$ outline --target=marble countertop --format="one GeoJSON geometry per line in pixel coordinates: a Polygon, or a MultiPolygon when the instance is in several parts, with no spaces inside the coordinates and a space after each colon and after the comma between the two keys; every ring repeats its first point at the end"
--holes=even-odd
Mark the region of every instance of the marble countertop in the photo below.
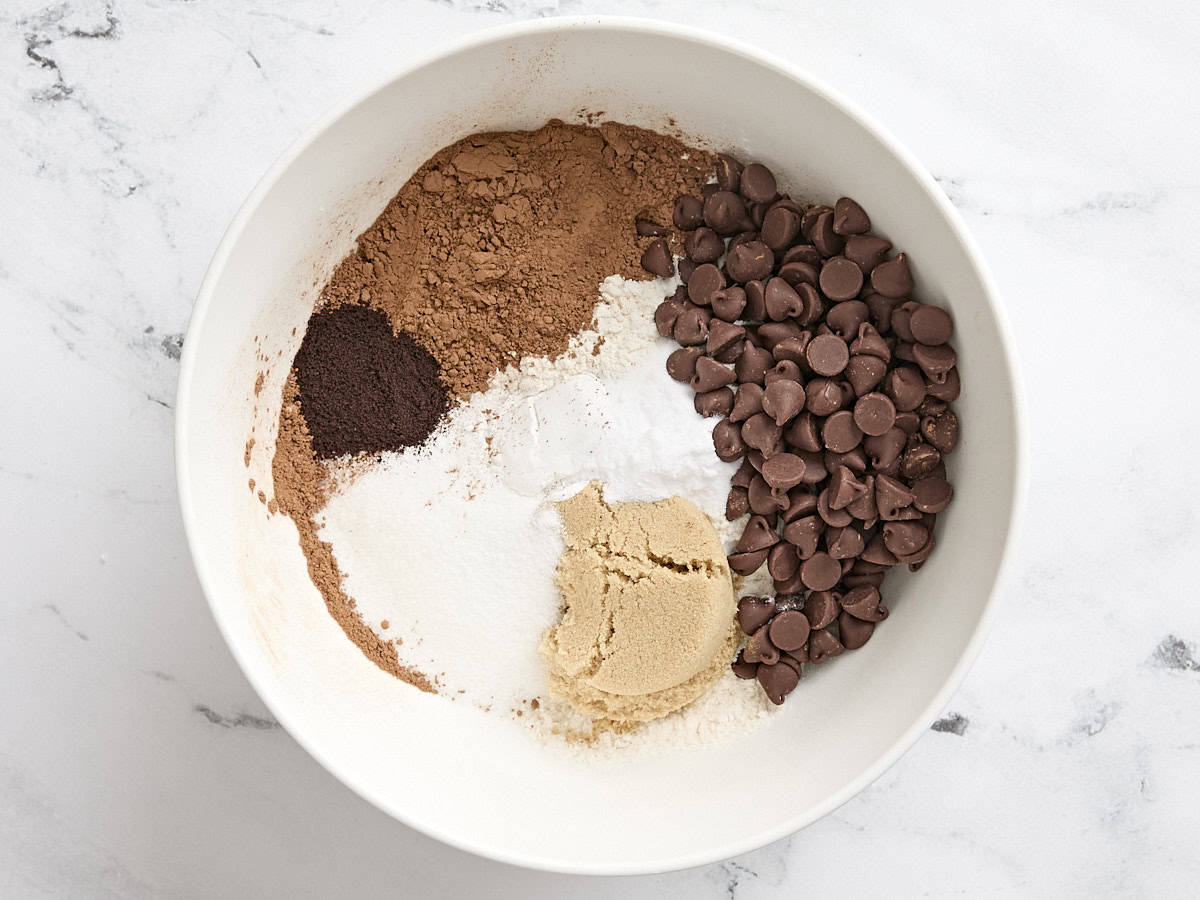
{"type": "Polygon", "coordinates": [[[1134,17],[1118,4],[976,4],[752,1],[734,12],[714,0],[459,0],[455,2],[200,0],[8,0],[0,12],[0,502],[5,622],[0,634],[0,888],[2,896],[399,896],[756,898],[784,895],[1194,895],[1200,880],[1200,608],[1193,583],[1200,560],[1200,484],[1187,455],[1200,445],[1200,405],[1195,398],[1200,266],[1195,207],[1200,201],[1200,118],[1195,114],[1200,18],[1189,3],[1155,3],[1134,17]],[[309,122],[349,90],[442,39],[520,18],[576,12],[643,14],[715,27],[797,61],[851,95],[904,141],[934,173],[983,246],[1011,312],[1028,387],[1032,455],[1031,500],[1013,577],[983,655],[941,719],[902,761],[859,797],[798,835],[731,861],[677,874],[607,880],[546,875],[491,863],[443,846],[396,823],[336,783],[268,715],[223,645],[194,577],[176,505],[172,461],[172,409],[180,348],[194,295],[222,231],[259,175],[309,122]]]}

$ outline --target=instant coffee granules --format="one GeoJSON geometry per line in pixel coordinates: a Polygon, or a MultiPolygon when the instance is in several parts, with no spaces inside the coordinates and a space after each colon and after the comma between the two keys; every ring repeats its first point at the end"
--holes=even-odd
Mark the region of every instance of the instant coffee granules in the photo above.
{"type": "Polygon", "coordinates": [[[403,331],[395,334],[383,311],[359,305],[343,305],[314,312],[294,362],[300,403],[317,457],[330,458],[350,454],[404,449],[424,442],[448,407],[447,395],[437,363],[427,351],[403,331]]]}

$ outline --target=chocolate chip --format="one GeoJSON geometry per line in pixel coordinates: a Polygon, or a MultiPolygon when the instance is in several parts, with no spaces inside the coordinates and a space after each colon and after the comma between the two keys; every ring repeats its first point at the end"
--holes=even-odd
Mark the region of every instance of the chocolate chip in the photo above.
{"type": "Polygon", "coordinates": [[[882,534],[877,534],[868,541],[860,558],[864,561],[888,567],[897,565],[899,561],[884,544],[882,534]]]}
{"type": "Polygon", "coordinates": [[[752,163],[744,168],[741,174],[740,189],[742,196],[753,202],[769,202],[774,199],[777,193],[777,187],[776,180],[772,172],[766,167],[758,163],[752,163]]]}
{"type": "Polygon", "coordinates": [[[800,559],[796,549],[792,544],[785,542],[780,542],[769,550],[767,562],[768,571],[774,581],[786,581],[799,573],[800,559]]]}
{"type": "Polygon", "coordinates": [[[759,516],[774,517],[782,510],[786,509],[790,502],[785,489],[779,490],[772,487],[767,481],[762,474],[756,474],[748,489],[748,501],[751,511],[759,516]]]}
{"type": "Polygon", "coordinates": [[[789,610],[776,614],[769,626],[769,637],[773,645],[783,651],[795,651],[803,647],[808,641],[811,628],[808,620],[802,612],[795,610],[789,610]]]}
{"type": "Polygon", "coordinates": [[[772,321],[781,321],[801,314],[804,309],[803,301],[797,291],[781,277],[771,279],[765,284],[764,297],[766,314],[772,321]]]}
{"type": "Polygon", "coordinates": [[[736,487],[731,487],[726,503],[725,514],[727,521],[734,521],[749,513],[748,493],[746,488],[736,487]]]}
{"type": "Polygon", "coordinates": [[[672,379],[682,382],[689,382],[695,373],[696,362],[703,354],[702,348],[694,346],[680,348],[672,352],[666,360],[666,370],[672,379]]]}
{"type": "Polygon", "coordinates": [[[864,551],[865,543],[862,533],[852,525],[839,528],[830,528],[825,535],[827,552],[834,560],[842,560],[856,558],[864,551]]]}
{"type": "Polygon", "coordinates": [[[851,384],[856,394],[860,396],[869,392],[880,384],[887,371],[886,363],[878,357],[865,355],[851,355],[844,370],[843,374],[851,384]]]}
{"type": "Polygon", "coordinates": [[[801,517],[787,524],[784,528],[782,533],[784,540],[796,546],[801,559],[806,560],[810,558],[816,553],[819,539],[825,528],[825,524],[819,517],[810,515],[801,517]]]}
{"type": "Polygon", "coordinates": [[[953,496],[953,487],[943,478],[929,476],[915,481],[910,489],[914,497],[913,504],[919,510],[924,513],[938,513],[944,510],[949,504],[953,496]]]}
{"type": "Polygon", "coordinates": [[[696,267],[695,263],[685,258],[678,261],[678,275],[685,288],[696,267]]]}
{"type": "Polygon", "coordinates": [[[687,289],[689,298],[692,302],[702,306],[708,306],[714,293],[726,287],[725,277],[713,263],[707,263],[697,266],[688,282],[687,289]]]}
{"type": "Polygon", "coordinates": [[[810,452],[816,452],[822,449],[819,433],[818,424],[813,414],[809,412],[802,412],[788,427],[784,435],[786,441],[795,448],[810,452]]]}
{"type": "Polygon", "coordinates": [[[736,676],[741,679],[747,680],[755,678],[759,667],[756,663],[749,663],[744,660],[743,652],[740,650],[731,665],[731,669],[736,676]]]}
{"type": "Polygon", "coordinates": [[[747,302],[743,317],[749,321],[764,321],[767,317],[766,313],[764,285],[759,281],[749,281],[744,286],[747,302]]]}
{"type": "Polygon", "coordinates": [[[743,652],[743,657],[746,662],[757,663],[764,663],[769,666],[779,662],[779,650],[769,640],[768,626],[762,626],[753,633],[747,642],[743,652]]]}
{"type": "Polygon", "coordinates": [[[908,366],[900,366],[891,370],[884,379],[884,390],[892,400],[896,409],[900,411],[906,411],[915,410],[926,397],[925,381],[920,372],[908,366]]]}
{"type": "Polygon", "coordinates": [[[826,553],[818,551],[801,564],[801,579],[805,586],[812,590],[819,591],[828,590],[836,585],[841,576],[841,565],[826,553]]]}
{"type": "Polygon", "coordinates": [[[705,200],[703,206],[703,215],[704,223],[718,234],[724,236],[732,235],[743,229],[750,222],[746,208],[742,198],[730,191],[718,190],[705,200]]]}
{"type": "Polygon", "coordinates": [[[749,552],[767,549],[779,542],[780,537],[766,517],[761,515],[752,515],[734,549],[738,552],[749,552]]]}
{"type": "Polygon", "coordinates": [[[935,447],[922,443],[912,446],[905,450],[901,461],[900,472],[904,477],[913,480],[922,478],[931,474],[941,463],[941,453],[935,447]]]}
{"type": "Polygon", "coordinates": [[[648,218],[640,216],[635,217],[635,228],[638,236],[661,237],[667,237],[670,233],[668,229],[648,218]]]}
{"type": "Polygon", "coordinates": [[[786,491],[802,483],[804,479],[805,469],[805,464],[802,458],[794,454],[784,452],[763,461],[762,477],[773,488],[777,490],[786,491]]]}
{"type": "Polygon", "coordinates": [[[931,346],[944,344],[949,340],[953,332],[953,323],[949,314],[942,308],[930,305],[923,305],[912,312],[910,319],[910,329],[914,337],[918,342],[931,346]]]}
{"type": "Polygon", "coordinates": [[[850,345],[850,353],[856,355],[866,355],[878,357],[885,362],[890,362],[892,357],[891,349],[875,328],[870,323],[864,322],[858,326],[857,335],[850,345]]]}
{"type": "Polygon", "coordinates": [[[811,662],[818,664],[830,658],[841,655],[844,651],[844,647],[832,633],[825,629],[812,631],[809,642],[809,654],[811,662]]]}
{"type": "Polygon", "coordinates": [[[882,435],[865,437],[864,446],[869,455],[872,468],[878,471],[887,471],[897,464],[907,443],[907,435],[901,430],[894,426],[882,435]]]}
{"type": "Polygon", "coordinates": [[[841,197],[834,206],[833,230],[840,235],[858,235],[870,230],[871,222],[865,210],[855,201],[848,197],[841,197]]]}
{"type": "Polygon", "coordinates": [[[805,462],[805,472],[804,483],[814,485],[823,481],[829,475],[821,454],[807,451],[798,451],[797,453],[805,462]]]}
{"type": "Polygon", "coordinates": [[[731,286],[717,291],[710,295],[710,303],[714,316],[724,321],[732,323],[741,317],[746,305],[746,295],[744,289],[739,286],[731,286]]]}
{"type": "Polygon", "coordinates": [[[730,414],[730,419],[735,422],[742,422],[763,411],[764,388],[755,383],[741,383],[735,394],[733,409],[730,414]]]}
{"type": "Polygon", "coordinates": [[[743,168],[741,162],[726,154],[718,154],[716,164],[716,182],[720,190],[734,192],[738,191],[743,168]]]}
{"type": "Polygon", "coordinates": [[[811,336],[810,332],[804,331],[797,337],[786,338],[776,344],[772,351],[773,356],[777,361],[788,360],[795,362],[799,365],[807,365],[804,356],[804,351],[811,336]]]}
{"type": "Polygon", "coordinates": [[[805,386],[807,409],[817,416],[826,416],[840,409],[842,399],[841,390],[837,383],[828,378],[819,377],[810,380],[805,386]]]}
{"type": "Polygon", "coordinates": [[[871,273],[875,267],[885,259],[892,246],[887,240],[871,234],[856,234],[847,238],[843,252],[845,256],[859,266],[864,273],[871,273]]]}
{"type": "Polygon", "coordinates": [[[781,379],[772,382],[762,397],[762,411],[768,414],[779,425],[785,425],[803,410],[806,398],[804,388],[796,381],[781,379]]]}
{"type": "Polygon", "coordinates": [[[694,346],[706,343],[708,332],[708,319],[700,309],[693,308],[684,310],[676,319],[673,329],[673,338],[683,346],[694,346]]]}
{"type": "Polygon", "coordinates": [[[826,205],[811,205],[805,208],[802,214],[801,227],[802,234],[811,242],[811,236],[821,215],[828,213],[832,213],[832,208],[827,206],[826,205]]]}
{"type": "Polygon", "coordinates": [[[864,488],[863,494],[851,500],[845,508],[854,518],[866,523],[874,523],[878,516],[878,511],[875,499],[875,475],[866,475],[862,481],[864,488]]]}
{"type": "Polygon", "coordinates": [[[720,459],[726,462],[732,462],[745,454],[747,447],[741,436],[741,430],[739,426],[727,418],[717,423],[713,431],[713,441],[716,454],[720,459]]]}
{"type": "Polygon", "coordinates": [[[866,304],[860,300],[849,300],[835,304],[825,317],[825,324],[842,339],[848,341],[853,340],[860,329],[867,321],[869,310],[866,304]]]}
{"type": "MultiPolygon", "coordinates": [[[[744,326],[731,324],[721,319],[713,318],[709,324],[709,332],[706,342],[706,352],[715,358],[725,355],[732,355],[733,358],[720,360],[730,362],[743,352],[746,334],[744,326]]],[[[731,371],[730,380],[732,381],[734,377],[731,371]]]]}
{"type": "Polygon", "coordinates": [[[760,280],[769,276],[774,267],[774,253],[766,244],[758,240],[750,240],[731,247],[726,260],[726,268],[732,280],[744,283],[753,280],[760,280]]]}
{"type": "Polygon", "coordinates": [[[885,523],[882,530],[885,547],[900,559],[915,553],[925,545],[929,538],[929,532],[927,528],[918,522],[910,521],[894,521],[885,523]]]}
{"type": "Polygon", "coordinates": [[[931,396],[946,402],[952,402],[958,398],[961,390],[960,378],[956,367],[947,372],[943,381],[939,383],[927,381],[927,394],[931,396]]]}
{"type": "Polygon", "coordinates": [[[695,393],[694,404],[697,413],[705,417],[720,416],[728,416],[732,408],[734,396],[733,391],[727,387],[721,387],[710,391],[695,393]]]}
{"type": "Polygon", "coordinates": [[[845,649],[850,650],[858,649],[867,643],[876,627],[874,622],[865,621],[855,618],[844,611],[839,617],[839,632],[841,636],[841,642],[845,649]]]}
{"type": "Polygon", "coordinates": [[[725,243],[712,229],[705,227],[700,227],[688,233],[685,238],[685,251],[687,258],[698,264],[716,262],[725,251],[725,243]]]}
{"type": "Polygon", "coordinates": [[[895,258],[880,263],[874,267],[870,274],[871,285],[875,291],[888,297],[895,298],[907,297],[912,291],[913,283],[905,254],[900,252],[895,258]]]}
{"type": "MultiPolygon", "coordinates": [[[[805,263],[813,273],[818,272],[823,262],[823,258],[818,250],[810,244],[798,244],[789,248],[784,254],[780,262],[781,266],[794,262],[805,263]]],[[[815,279],[808,282],[815,283],[815,279]]]]}
{"type": "Polygon", "coordinates": [[[799,668],[782,661],[772,665],[758,665],[756,677],[765,694],[770,701],[776,705],[782,704],[787,695],[791,693],[799,683],[800,675],[799,668]]]}
{"type": "Polygon", "coordinates": [[[900,517],[900,511],[912,505],[914,497],[905,485],[890,476],[879,474],[876,476],[875,495],[876,504],[881,519],[888,521],[894,520],[900,517]]]}
{"type": "Polygon", "coordinates": [[[813,372],[823,376],[833,376],[839,374],[844,370],[849,358],[849,352],[845,341],[833,334],[821,334],[814,337],[808,344],[806,350],[806,358],[809,366],[813,372]]]}
{"type": "Polygon", "coordinates": [[[700,199],[687,195],[681,195],[676,199],[673,210],[673,222],[676,227],[682,230],[692,230],[703,224],[703,205],[700,199]]]}
{"type": "Polygon", "coordinates": [[[759,596],[745,596],[738,601],[737,610],[737,620],[742,631],[748,635],[752,635],[769,622],[776,610],[774,603],[771,599],[759,596]]]}
{"type": "Polygon", "coordinates": [[[895,426],[903,431],[907,436],[916,433],[919,428],[919,416],[915,411],[897,412],[895,426]]]}
{"type": "Polygon", "coordinates": [[[829,505],[832,510],[841,510],[846,508],[853,502],[867,493],[867,483],[858,480],[851,469],[843,464],[834,469],[829,486],[829,505]]]}
{"type": "Polygon", "coordinates": [[[949,372],[954,369],[957,361],[955,352],[950,346],[943,344],[934,346],[918,343],[913,345],[913,357],[928,379],[936,384],[944,382],[949,372]]]}
{"type": "Polygon", "coordinates": [[[870,622],[879,622],[886,618],[888,614],[887,608],[881,604],[881,595],[877,588],[870,586],[860,586],[847,591],[841,600],[841,606],[843,610],[858,619],[870,622]]]}
{"type": "Polygon", "coordinates": [[[764,452],[774,447],[782,435],[782,428],[778,425],[763,411],[748,418],[742,426],[741,433],[743,439],[748,446],[764,452]]]}
{"type": "Polygon", "coordinates": [[[837,528],[844,527],[852,523],[853,519],[852,515],[845,509],[834,509],[831,504],[833,497],[830,487],[826,486],[818,495],[817,508],[819,516],[828,526],[837,528]]]}
{"type": "Polygon", "coordinates": [[[780,266],[778,276],[791,286],[797,289],[804,284],[815,286],[819,280],[819,267],[802,261],[791,261],[780,266]]]}
{"type": "Polygon", "coordinates": [[[828,260],[820,271],[819,286],[824,294],[832,300],[849,300],[857,296],[863,285],[863,274],[861,269],[852,261],[843,256],[837,256],[828,260]]]}
{"type": "Polygon", "coordinates": [[[682,301],[673,297],[668,297],[659,304],[655,311],[654,318],[656,327],[660,335],[669,338],[673,336],[673,330],[676,321],[685,308],[682,301]]]}
{"type": "Polygon", "coordinates": [[[860,397],[855,404],[853,415],[855,422],[864,434],[872,436],[881,436],[893,427],[896,416],[895,406],[889,397],[879,392],[870,392],[860,397]]]}
{"type": "Polygon", "coordinates": [[[766,373],[774,366],[774,360],[769,350],[761,347],[747,346],[735,365],[735,374],[739,383],[763,383],[766,373]]]}
{"type": "Polygon", "coordinates": [[[892,312],[891,323],[893,333],[902,341],[911,342],[915,339],[911,331],[911,315],[920,305],[912,301],[895,304],[892,312]]]}
{"type": "Polygon", "coordinates": [[[760,231],[763,242],[774,251],[779,252],[789,247],[799,233],[801,217],[791,209],[777,205],[767,211],[763,219],[760,231]]]}
{"type": "Polygon", "coordinates": [[[666,241],[662,238],[657,238],[651,242],[641,256],[640,263],[643,269],[659,277],[672,277],[675,272],[674,260],[666,241]]]}
{"type": "Polygon", "coordinates": [[[942,453],[950,453],[956,448],[959,437],[959,422],[954,412],[948,411],[937,416],[922,419],[920,427],[920,433],[932,446],[942,453]]]}
{"type": "Polygon", "coordinates": [[[804,489],[798,488],[789,492],[789,505],[782,515],[782,520],[785,524],[789,524],[799,518],[810,515],[816,511],[817,505],[817,497],[804,489]]]}
{"type": "Polygon", "coordinates": [[[728,558],[730,569],[737,574],[744,576],[749,576],[759,569],[765,563],[768,553],[767,549],[749,552],[731,554],[728,558]]]}
{"type": "Polygon", "coordinates": [[[829,416],[824,423],[822,431],[822,438],[825,447],[838,453],[843,453],[851,450],[861,442],[863,435],[850,412],[845,410],[841,410],[829,416]]]}
{"type": "Polygon", "coordinates": [[[788,380],[799,383],[801,373],[798,365],[793,361],[784,359],[779,361],[767,373],[764,377],[764,384],[769,387],[772,384],[781,380],[788,380]]]}
{"type": "Polygon", "coordinates": [[[837,255],[842,252],[844,245],[844,238],[833,230],[833,212],[829,211],[821,214],[814,225],[811,236],[812,243],[823,257],[829,258],[837,255]]]}

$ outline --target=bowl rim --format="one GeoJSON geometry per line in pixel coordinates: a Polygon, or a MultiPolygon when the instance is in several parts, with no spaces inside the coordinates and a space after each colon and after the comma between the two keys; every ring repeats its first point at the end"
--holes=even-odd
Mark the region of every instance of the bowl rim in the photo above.
{"type": "Polygon", "coordinates": [[[439,44],[386,74],[369,78],[324,112],[277,157],[247,197],[222,235],[197,294],[186,332],[189,337],[205,322],[217,282],[250,219],[279,179],[305,149],[347,113],[402,78],[442,58],[518,36],[585,30],[610,31],[681,39],[737,55],[799,83],[839,109],[874,136],[908,171],[950,223],[980,284],[1000,335],[1000,357],[1012,387],[1014,438],[1014,477],[1010,486],[1010,512],[995,578],[975,627],[948,678],[924,710],[890,747],[840,790],[821,803],[718,848],[666,856],[646,864],[580,862],[511,853],[474,842],[430,825],[408,812],[371,795],[357,785],[353,776],[307,743],[302,725],[291,718],[231,639],[231,628],[213,598],[216,594],[206,572],[201,542],[194,525],[195,501],[190,490],[189,441],[190,398],[198,353],[195,341],[184,339],[176,397],[175,446],[176,484],[188,548],[202,591],[224,640],[242,672],[263,702],[293,739],[328,772],[357,795],[408,827],[460,850],[501,863],[562,874],[599,875],[638,875],[680,870],[713,863],[755,850],[796,832],[836,810],[884,774],[915,744],[956,692],[979,653],[996,614],[999,590],[1010,577],[1026,501],[1028,473],[1025,390],[1019,373],[1012,330],[993,277],[958,212],[917,157],[855,103],[801,67],[743,41],[689,25],[628,16],[578,15],[533,20],[486,28],[439,44]]]}

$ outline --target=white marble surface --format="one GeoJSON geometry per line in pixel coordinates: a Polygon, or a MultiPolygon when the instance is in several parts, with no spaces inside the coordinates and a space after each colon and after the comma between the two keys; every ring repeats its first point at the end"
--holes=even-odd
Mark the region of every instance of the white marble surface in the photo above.
{"type": "Polygon", "coordinates": [[[1193,895],[1200,887],[1200,484],[1190,455],[1200,446],[1200,405],[1195,398],[1200,302],[1198,279],[1200,16],[1190,3],[1052,5],[1026,0],[986,5],[758,0],[736,14],[710,0],[399,2],[395,0],[63,0],[7,0],[0,8],[0,549],[5,617],[0,646],[0,896],[325,896],[360,893],[412,896],[749,898],[803,894],[1193,895]],[[544,875],[496,865],[444,847],[397,824],[337,784],[269,718],[223,646],[195,581],[176,509],[171,454],[172,409],[180,343],[194,295],[221,232],[259,175],[305,125],[352,86],[381,74],[439,39],[528,16],[587,11],[647,15],[713,26],[795,59],[849,93],[904,140],[934,172],[981,242],[1010,307],[1029,388],[1033,493],[1013,580],[982,658],[936,728],[875,785],[834,814],[792,838],[723,864],[676,874],[609,880],[544,875]]]}

